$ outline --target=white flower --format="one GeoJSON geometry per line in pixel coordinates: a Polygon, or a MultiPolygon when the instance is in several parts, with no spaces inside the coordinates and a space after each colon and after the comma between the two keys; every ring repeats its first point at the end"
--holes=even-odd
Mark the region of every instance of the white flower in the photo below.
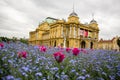
{"type": "Polygon", "coordinates": [[[42,76],[42,74],[43,73],[39,72],[34,75],[36,76],[42,76]]]}

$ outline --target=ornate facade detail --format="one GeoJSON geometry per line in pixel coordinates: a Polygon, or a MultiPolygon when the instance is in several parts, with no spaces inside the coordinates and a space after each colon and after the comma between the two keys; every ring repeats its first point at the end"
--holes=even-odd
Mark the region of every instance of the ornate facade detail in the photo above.
{"type": "Polygon", "coordinates": [[[30,44],[37,45],[44,45],[56,47],[57,46],[68,47],[73,48],[71,47],[86,48],[92,48],[97,49],[98,44],[98,40],[99,30],[97,22],[93,21],[95,22],[91,21],[88,25],[80,23],[78,15],[74,12],[72,12],[69,16],[67,21],[53,18],[49,17],[47,17],[43,23],[41,23],[35,31],[31,31],[29,34],[30,35],[29,42],[30,44]]]}

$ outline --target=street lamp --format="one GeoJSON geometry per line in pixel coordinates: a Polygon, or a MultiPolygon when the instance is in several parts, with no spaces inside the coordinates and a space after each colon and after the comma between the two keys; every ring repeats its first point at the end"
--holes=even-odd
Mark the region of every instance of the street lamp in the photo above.
{"type": "Polygon", "coordinates": [[[68,38],[68,28],[70,27],[66,26],[65,25],[65,29],[63,29],[63,35],[62,33],[64,41],[63,46],[65,49],[66,47],[66,38],[68,38]]]}

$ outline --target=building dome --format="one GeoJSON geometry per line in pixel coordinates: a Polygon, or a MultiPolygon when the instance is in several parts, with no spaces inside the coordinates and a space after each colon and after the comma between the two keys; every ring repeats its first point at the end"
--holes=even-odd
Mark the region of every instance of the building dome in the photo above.
{"type": "Polygon", "coordinates": [[[74,11],[68,16],[78,16],[74,11]]]}
{"type": "Polygon", "coordinates": [[[97,20],[96,22],[93,18],[90,22],[91,23],[97,23],[97,20]]]}
{"type": "Polygon", "coordinates": [[[91,28],[93,28],[99,30],[99,28],[96,20],[92,19],[90,22],[90,24],[89,24],[91,28]]]}

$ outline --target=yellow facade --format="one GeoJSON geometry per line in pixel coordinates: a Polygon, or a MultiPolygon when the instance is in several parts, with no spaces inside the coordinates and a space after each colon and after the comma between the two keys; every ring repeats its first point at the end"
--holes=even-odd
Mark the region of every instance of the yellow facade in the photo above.
{"type": "Polygon", "coordinates": [[[117,39],[120,37],[117,36],[112,39],[110,40],[102,40],[104,39],[99,40],[98,45],[99,50],[100,49],[111,50],[115,50],[119,51],[119,47],[117,43],[117,39]]]}
{"type": "Polygon", "coordinates": [[[29,43],[33,45],[44,45],[56,47],[57,46],[67,47],[74,48],[72,47],[83,48],[92,48],[97,49],[98,43],[99,34],[99,30],[97,22],[93,19],[94,20],[91,20],[89,24],[85,24],[81,23],[77,14],[73,11],[69,16],[67,22],[66,20],[62,20],[49,17],[46,18],[44,22],[40,24],[36,30],[29,33],[30,37],[29,39],[29,43]]]}

